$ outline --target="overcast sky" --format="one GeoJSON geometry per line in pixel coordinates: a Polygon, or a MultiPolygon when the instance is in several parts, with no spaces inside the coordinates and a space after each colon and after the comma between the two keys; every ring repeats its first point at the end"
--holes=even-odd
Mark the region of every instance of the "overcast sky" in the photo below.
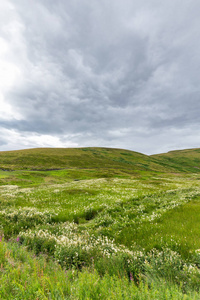
{"type": "Polygon", "coordinates": [[[0,0],[0,151],[39,147],[69,147],[96,146],[122,148],[149,154],[165,152],[173,149],[196,148],[200,146],[200,0],[170,0],[166,1],[154,0],[23,0],[0,0]]]}

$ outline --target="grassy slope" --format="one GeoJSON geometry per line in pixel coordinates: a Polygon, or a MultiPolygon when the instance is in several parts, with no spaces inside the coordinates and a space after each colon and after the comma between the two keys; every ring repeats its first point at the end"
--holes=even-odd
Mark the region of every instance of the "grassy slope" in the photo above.
{"type": "Polygon", "coordinates": [[[167,153],[152,155],[151,158],[155,158],[158,163],[167,165],[175,169],[179,172],[188,172],[199,173],[200,171],[200,149],[196,148],[198,149],[189,149],[183,150],[171,151],[167,153]]]}
{"type": "Polygon", "coordinates": [[[32,149],[15,151],[8,151],[0,152],[0,168],[7,170],[38,170],[61,169],[69,168],[90,169],[103,169],[117,172],[121,170],[131,174],[135,170],[148,171],[146,170],[168,171],[173,170],[166,165],[157,161],[155,159],[143,154],[127,150],[107,148],[40,148],[36,149],[32,149]]]}
{"type": "Polygon", "coordinates": [[[145,179],[149,178],[157,174],[165,173],[166,174],[172,173],[183,176],[186,173],[200,173],[200,149],[175,151],[163,154],[149,156],[136,152],[121,149],[103,148],[39,148],[37,149],[31,149],[15,151],[6,151],[0,152],[0,185],[10,184],[27,187],[30,186],[36,186],[42,184],[49,184],[64,183],[69,180],[78,180],[98,178],[135,178],[137,177],[145,179]]]}
{"type": "Polygon", "coordinates": [[[97,170],[100,172],[115,174],[134,174],[135,171],[149,171],[172,172],[189,172],[200,173],[200,149],[191,149],[187,150],[171,151],[167,153],[148,156],[137,152],[122,149],[104,148],[37,148],[35,149],[31,149],[12,151],[6,151],[0,152],[0,169],[5,170],[43,170],[68,169],[72,169],[97,170]]]}
{"type": "Polygon", "coordinates": [[[42,184],[64,183],[68,180],[79,180],[97,178],[108,178],[119,177],[126,178],[151,175],[153,171],[172,172],[175,170],[159,164],[155,159],[143,154],[131,151],[119,149],[101,148],[39,148],[37,149],[33,149],[14,151],[8,151],[0,152],[0,185],[11,184],[22,186],[34,186],[42,184]]]}

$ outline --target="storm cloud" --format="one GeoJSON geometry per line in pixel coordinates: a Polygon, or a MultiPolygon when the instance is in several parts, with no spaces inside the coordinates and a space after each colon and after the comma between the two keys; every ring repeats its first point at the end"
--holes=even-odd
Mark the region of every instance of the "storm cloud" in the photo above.
{"type": "Polygon", "coordinates": [[[149,154],[184,148],[200,147],[200,100],[200,38],[200,21],[199,17],[200,3],[194,0],[187,0],[183,2],[177,0],[165,1],[151,0],[147,1],[111,0],[52,1],[48,0],[2,0],[0,7],[0,150],[8,150],[35,147],[64,147],[103,146],[129,149],[149,154]]]}

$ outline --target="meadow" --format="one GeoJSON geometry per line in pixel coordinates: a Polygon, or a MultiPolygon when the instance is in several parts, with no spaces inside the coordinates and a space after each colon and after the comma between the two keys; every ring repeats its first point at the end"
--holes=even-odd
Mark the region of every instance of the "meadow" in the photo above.
{"type": "Polygon", "coordinates": [[[82,148],[80,149],[33,149],[20,151],[0,152],[0,286],[0,299],[200,299],[200,232],[200,182],[198,149],[153,156],[148,156],[135,152],[118,149],[94,148],[82,148]]]}

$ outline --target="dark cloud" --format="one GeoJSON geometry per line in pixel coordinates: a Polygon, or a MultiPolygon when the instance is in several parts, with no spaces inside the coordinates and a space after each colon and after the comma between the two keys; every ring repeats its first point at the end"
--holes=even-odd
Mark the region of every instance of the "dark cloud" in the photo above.
{"type": "Polygon", "coordinates": [[[157,0],[143,1],[108,1],[86,0],[80,1],[68,0],[49,1],[4,0],[0,6],[7,18],[3,19],[0,41],[5,47],[5,53],[0,53],[0,63],[8,73],[7,77],[2,73],[5,85],[0,86],[0,103],[3,108],[0,114],[0,123],[2,134],[7,133],[14,142],[6,138],[8,148],[38,146],[42,139],[44,145],[106,146],[126,148],[147,153],[154,153],[182,147],[199,147],[199,142],[193,132],[197,133],[200,123],[198,114],[200,90],[199,86],[200,68],[199,54],[200,50],[200,41],[198,37],[198,30],[200,23],[198,13],[200,6],[199,1],[188,0],[180,5],[180,1],[162,2],[157,0]]]}

